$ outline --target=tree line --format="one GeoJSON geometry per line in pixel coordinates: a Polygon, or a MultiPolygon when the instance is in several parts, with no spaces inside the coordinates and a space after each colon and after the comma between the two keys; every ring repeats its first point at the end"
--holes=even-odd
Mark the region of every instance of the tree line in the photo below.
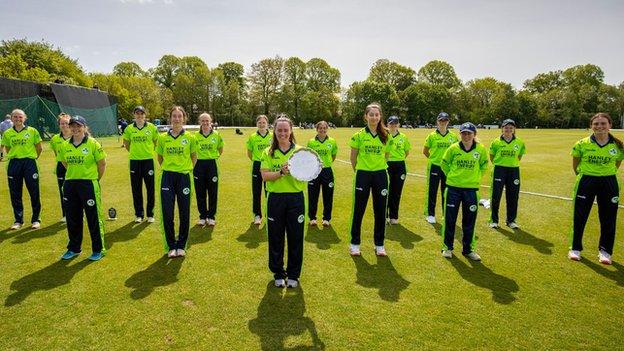
{"type": "Polygon", "coordinates": [[[144,105],[152,118],[165,116],[169,107],[175,103],[188,110],[192,124],[201,112],[208,111],[222,125],[253,125],[256,114],[273,115],[280,112],[287,113],[297,123],[325,120],[340,126],[360,125],[364,107],[371,102],[379,102],[387,115],[397,115],[410,125],[433,123],[439,111],[447,111],[456,123],[467,121],[484,124],[495,124],[506,118],[513,118],[521,127],[585,128],[590,118],[597,111],[608,112],[619,126],[624,112],[624,81],[617,86],[604,83],[604,73],[599,66],[588,64],[538,74],[524,82],[522,89],[517,90],[510,84],[491,77],[480,78],[462,82],[449,63],[437,60],[429,62],[417,70],[386,59],[380,59],[373,64],[366,79],[352,83],[349,87],[341,87],[341,72],[320,57],[305,61],[297,57],[284,58],[277,56],[260,60],[247,69],[238,62],[225,62],[210,66],[197,56],[163,55],[155,67],[144,69],[134,62],[119,62],[110,73],[85,72],[77,61],[49,43],[16,39],[2,41],[0,47],[0,76],[46,83],[57,81],[87,87],[96,87],[117,97],[120,117],[131,118],[133,106],[144,105]]]}

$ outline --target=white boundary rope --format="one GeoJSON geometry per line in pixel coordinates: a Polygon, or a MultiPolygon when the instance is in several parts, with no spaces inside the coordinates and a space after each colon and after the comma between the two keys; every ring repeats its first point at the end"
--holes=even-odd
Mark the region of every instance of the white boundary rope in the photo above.
{"type": "MultiPolygon", "coordinates": [[[[570,201],[572,201],[572,198],[566,197],[547,194],[537,193],[538,192],[523,191],[521,189],[520,193],[530,195],[547,198],[554,199],[570,201]]],[[[425,178],[424,174],[420,174],[408,172],[407,175],[416,177],[421,178],[425,178]]],[[[340,159],[336,159],[336,161],[346,164],[347,164],[351,165],[349,161],[342,160],[340,159]]],[[[488,185],[481,185],[481,187],[486,188],[490,188],[490,186],[488,185]]],[[[621,208],[624,208],[624,205],[620,205],[617,207],[621,208]]]]}

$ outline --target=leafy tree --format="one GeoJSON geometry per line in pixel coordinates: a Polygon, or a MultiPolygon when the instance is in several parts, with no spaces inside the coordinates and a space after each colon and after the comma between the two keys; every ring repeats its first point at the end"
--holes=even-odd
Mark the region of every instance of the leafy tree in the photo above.
{"type": "Polygon", "coordinates": [[[461,87],[461,82],[457,76],[453,67],[446,62],[438,60],[432,60],[418,70],[418,80],[432,84],[442,85],[448,89],[454,90],[461,87]]]}
{"type": "Polygon", "coordinates": [[[250,72],[248,76],[249,88],[251,103],[256,106],[259,106],[261,113],[268,115],[274,112],[279,93],[282,86],[284,61],[281,57],[277,56],[274,58],[263,59],[256,63],[252,64],[250,72]]]}
{"type": "Polygon", "coordinates": [[[450,108],[452,103],[452,93],[442,85],[432,84],[424,82],[420,82],[410,86],[400,94],[403,106],[405,107],[406,117],[409,120],[414,120],[420,123],[434,123],[438,114],[442,111],[450,112],[450,108]]]}
{"type": "Polygon", "coordinates": [[[510,84],[498,81],[488,76],[487,78],[475,79],[468,82],[462,92],[462,106],[461,115],[464,121],[468,120],[474,123],[481,123],[486,124],[497,123],[506,118],[517,118],[518,112],[518,105],[513,87],[510,84]]]}
{"type": "Polygon", "coordinates": [[[173,85],[174,79],[180,64],[180,59],[173,55],[163,55],[159,61],[157,66],[149,72],[157,83],[167,88],[171,89],[173,85]]]}
{"type": "Polygon", "coordinates": [[[369,80],[352,83],[346,93],[346,97],[343,106],[343,116],[344,124],[357,126],[362,125],[362,117],[366,106],[371,103],[376,102],[380,104],[384,113],[384,117],[397,113],[400,109],[400,100],[398,95],[393,86],[388,83],[382,83],[369,80]]]}
{"type": "Polygon", "coordinates": [[[137,63],[128,61],[130,62],[121,62],[114,66],[113,70],[113,74],[122,76],[135,77],[145,77],[147,74],[137,63]]]}
{"type": "Polygon", "coordinates": [[[300,121],[300,115],[302,100],[307,91],[306,84],[306,63],[297,57],[291,57],[284,62],[283,69],[283,84],[281,94],[281,111],[285,112],[296,121],[300,121]]]}
{"type": "Polygon", "coordinates": [[[383,83],[387,83],[393,87],[398,92],[405,90],[408,87],[415,82],[415,71],[411,68],[386,59],[380,59],[375,62],[371,68],[369,74],[368,79],[372,81],[383,83]]]}

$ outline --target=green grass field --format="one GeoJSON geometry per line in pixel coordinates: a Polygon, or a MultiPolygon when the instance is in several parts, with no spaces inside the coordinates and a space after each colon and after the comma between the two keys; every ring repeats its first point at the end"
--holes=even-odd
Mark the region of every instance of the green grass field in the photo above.
{"type": "MultiPolygon", "coordinates": [[[[67,240],[66,228],[57,221],[61,218],[52,154],[46,143],[40,163],[43,209],[41,230],[0,231],[0,346],[6,350],[112,349],[149,350],[178,349],[232,350],[327,349],[335,350],[494,349],[604,350],[624,348],[624,268],[622,264],[624,217],[620,209],[613,266],[602,266],[596,260],[599,225],[595,206],[586,229],[584,259],[573,263],[566,258],[572,207],[568,201],[521,194],[518,222],[523,228],[515,233],[504,227],[496,231],[487,227],[488,211],[480,207],[476,232],[482,263],[473,263],[460,256],[448,261],[440,256],[441,240],[436,228],[423,221],[424,178],[409,176],[403,192],[399,225],[386,228],[388,258],[375,258],[372,240],[372,215],[370,205],[363,226],[362,258],[348,256],[352,171],[347,163],[335,162],[336,189],[332,228],[307,230],[301,288],[289,291],[274,288],[267,266],[267,242],[265,230],[251,226],[250,164],[245,156],[244,143],[251,129],[238,136],[228,129],[222,131],[226,145],[220,165],[219,207],[215,229],[192,227],[187,258],[170,260],[164,258],[159,223],[134,225],[126,152],[115,138],[100,138],[108,154],[108,167],[102,182],[104,206],[117,208],[119,220],[106,222],[108,255],[100,262],[89,264],[90,241],[86,231],[82,255],[70,262],[59,261],[67,240]]],[[[522,190],[570,197],[574,179],[569,152],[573,144],[589,131],[521,130],[517,134],[525,140],[529,152],[522,162],[522,190]]],[[[414,147],[408,163],[410,173],[423,174],[426,161],[420,152],[427,130],[406,130],[414,147]]],[[[0,228],[9,228],[12,218],[4,164],[0,173],[0,203],[3,207],[0,228]]],[[[339,160],[348,160],[348,139],[355,129],[331,130],[339,143],[339,160]]],[[[294,131],[301,144],[313,136],[313,131],[294,131]]],[[[480,131],[478,136],[488,144],[497,131],[480,131]]],[[[30,205],[26,199],[26,220],[30,219],[30,205]]],[[[197,214],[194,203],[191,217],[194,224],[197,214]]],[[[482,196],[489,197],[489,189],[483,189],[482,196]]]]}

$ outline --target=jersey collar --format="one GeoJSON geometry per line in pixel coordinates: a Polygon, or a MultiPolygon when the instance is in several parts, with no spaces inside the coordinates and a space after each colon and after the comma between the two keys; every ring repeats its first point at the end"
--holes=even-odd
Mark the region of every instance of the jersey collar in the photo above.
{"type": "Polygon", "coordinates": [[[379,133],[378,133],[375,135],[374,136],[367,125],[365,128],[365,131],[371,135],[371,137],[376,138],[379,136],[379,133]]]}
{"type": "Polygon", "coordinates": [[[464,147],[463,143],[460,140],[459,142],[459,146],[461,150],[465,152],[469,152],[475,149],[477,145],[477,142],[475,141],[473,141],[472,147],[470,149],[466,150],[464,147]]]}
{"type": "Polygon", "coordinates": [[[181,131],[177,136],[174,137],[172,134],[172,130],[171,129],[168,131],[168,135],[174,139],[176,139],[184,134],[185,134],[185,130],[183,127],[181,131]]]}
{"type": "Polygon", "coordinates": [[[132,123],[135,128],[139,130],[141,130],[147,126],[148,122],[146,120],[143,125],[143,127],[139,128],[136,123],[137,122],[134,122],[132,123]]]}
{"type": "Polygon", "coordinates": [[[320,140],[318,137],[318,134],[317,136],[316,134],[315,139],[321,143],[323,143],[328,140],[329,136],[326,136],[324,140],[320,140]]]}
{"type": "Polygon", "coordinates": [[[278,151],[284,155],[288,154],[293,148],[295,144],[291,142],[291,143],[287,151],[285,152],[282,151],[279,147],[278,145],[277,151],[278,151]]]}
{"type": "Polygon", "coordinates": [[[267,128],[267,131],[265,135],[263,137],[262,133],[261,135],[259,131],[256,131],[256,132],[260,137],[265,138],[269,135],[270,132],[267,128]]]}
{"type": "Polygon", "coordinates": [[[22,129],[20,131],[16,131],[18,130],[14,127],[16,126],[12,126],[12,129],[17,133],[21,133],[21,132],[26,130],[28,128],[25,124],[22,129]]]}
{"type": "Polygon", "coordinates": [[[511,139],[508,143],[507,141],[503,136],[503,135],[500,136],[500,140],[501,140],[506,143],[509,144],[510,144],[516,139],[515,134],[513,134],[511,139]]]}
{"type": "Polygon", "coordinates": [[[613,137],[609,133],[609,137],[607,143],[603,144],[605,145],[600,145],[597,141],[594,134],[593,133],[590,137],[590,140],[594,143],[601,148],[606,146],[614,141],[613,137]]]}
{"type": "Polygon", "coordinates": [[[81,145],[87,142],[89,136],[85,134],[84,138],[82,140],[79,144],[75,145],[70,139],[70,144],[76,148],[77,148],[81,145]]]}
{"type": "Polygon", "coordinates": [[[210,131],[211,132],[206,135],[204,135],[200,128],[199,134],[203,136],[204,138],[208,138],[213,132],[215,130],[211,129],[210,131]]]}
{"type": "Polygon", "coordinates": [[[443,134],[439,131],[440,130],[436,128],[436,132],[443,137],[447,136],[449,134],[449,130],[447,129],[445,134],[443,134]]]}

